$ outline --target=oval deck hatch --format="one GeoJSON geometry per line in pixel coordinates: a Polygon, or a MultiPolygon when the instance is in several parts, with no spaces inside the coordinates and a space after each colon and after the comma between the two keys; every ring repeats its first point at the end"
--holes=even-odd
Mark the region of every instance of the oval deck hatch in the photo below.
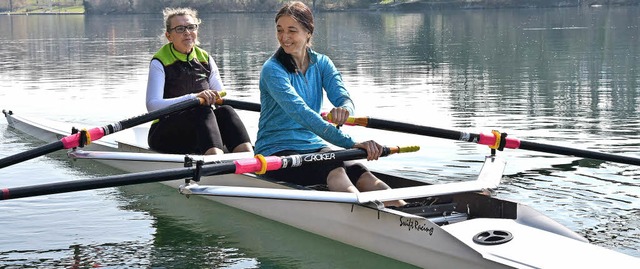
{"type": "Polygon", "coordinates": [[[487,230],[489,231],[484,231],[477,234],[473,237],[473,241],[478,244],[485,245],[495,245],[502,244],[508,242],[513,239],[513,235],[510,232],[501,230],[487,230]]]}

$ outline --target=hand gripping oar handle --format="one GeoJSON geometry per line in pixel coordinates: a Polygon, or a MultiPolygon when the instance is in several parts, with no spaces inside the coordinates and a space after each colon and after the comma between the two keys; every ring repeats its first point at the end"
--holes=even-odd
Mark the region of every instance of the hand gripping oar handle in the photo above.
{"type": "MultiPolygon", "coordinates": [[[[491,134],[479,133],[470,133],[425,126],[373,118],[369,117],[350,117],[347,121],[346,125],[356,125],[376,129],[408,133],[448,139],[475,143],[489,146],[493,148],[501,143],[505,148],[520,149],[571,156],[608,161],[634,165],[640,165],[640,158],[625,156],[560,146],[524,141],[511,137],[503,137],[506,135],[495,132],[491,134]]],[[[331,117],[329,113],[326,117],[330,120],[331,117]]]]}
{"type": "MultiPolygon", "coordinates": [[[[0,200],[4,200],[45,195],[78,191],[137,184],[166,181],[192,177],[197,173],[203,176],[207,176],[236,173],[260,172],[264,169],[269,170],[276,170],[299,166],[307,164],[328,161],[343,161],[366,158],[367,154],[364,149],[349,149],[331,152],[294,155],[283,157],[260,157],[243,159],[232,162],[227,162],[211,164],[206,164],[197,169],[193,167],[170,169],[122,175],[117,175],[98,178],[60,182],[20,187],[0,189],[0,200]]],[[[400,153],[411,152],[419,150],[419,146],[399,147],[384,148],[385,156],[394,153],[400,153]]]]}
{"type": "Polygon", "coordinates": [[[23,152],[0,159],[0,168],[2,168],[24,161],[50,153],[58,150],[78,147],[81,140],[87,141],[83,145],[99,139],[104,136],[147,122],[154,120],[166,115],[179,111],[197,106],[205,103],[204,99],[199,98],[195,98],[180,102],[171,106],[134,117],[101,127],[97,127],[89,130],[84,130],[80,132],[64,137],[58,141],[53,142],[46,145],[23,152]]]}

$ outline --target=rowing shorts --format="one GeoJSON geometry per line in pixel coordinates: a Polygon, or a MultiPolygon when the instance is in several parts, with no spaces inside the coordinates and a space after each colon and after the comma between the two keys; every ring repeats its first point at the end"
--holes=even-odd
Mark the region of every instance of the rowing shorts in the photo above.
{"type": "Polygon", "coordinates": [[[157,122],[152,125],[149,132],[148,141],[150,148],[158,152],[176,154],[203,154],[209,149],[213,147],[221,149],[227,148],[230,152],[237,146],[246,142],[251,142],[244,125],[233,108],[229,106],[224,105],[213,109],[208,106],[202,106],[172,114],[162,118],[157,122]]]}
{"type": "MultiPolygon", "coordinates": [[[[332,162],[326,162],[306,164],[303,166],[284,169],[272,171],[268,171],[265,175],[273,179],[292,183],[304,186],[319,185],[326,185],[328,174],[333,170],[337,168],[344,168],[351,182],[355,185],[358,180],[364,173],[369,171],[365,166],[358,162],[348,161],[334,161],[332,162]]],[[[302,153],[290,150],[282,151],[272,155],[281,156],[296,155],[310,153],[327,152],[332,150],[327,147],[315,151],[302,153]]]]}

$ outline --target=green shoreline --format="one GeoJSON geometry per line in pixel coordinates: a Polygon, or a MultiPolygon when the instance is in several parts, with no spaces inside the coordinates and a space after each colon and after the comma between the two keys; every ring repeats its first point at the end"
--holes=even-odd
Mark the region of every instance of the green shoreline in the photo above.
{"type": "Polygon", "coordinates": [[[2,12],[4,13],[0,13],[0,15],[6,15],[13,16],[11,15],[19,16],[38,15],[85,15],[85,13],[83,12],[19,12],[21,13],[13,12],[2,12]]]}
{"type": "MultiPolygon", "coordinates": [[[[350,11],[371,11],[408,12],[424,10],[445,9],[487,9],[518,8],[583,7],[591,8],[625,6],[640,5],[640,1],[636,0],[590,0],[589,3],[578,0],[578,2],[557,2],[553,0],[529,0],[529,2],[521,0],[491,0],[483,1],[461,0],[440,1],[432,0],[414,0],[410,1],[384,1],[357,8],[344,8],[336,7],[325,9],[321,8],[317,11],[331,12],[350,11]]],[[[7,11],[7,9],[0,11],[0,15],[79,15],[102,14],[145,14],[141,10],[137,10],[132,6],[98,6],[89,5],[87,10],[84,6],[61,6],[53,7],[33,6],[21,7],[13,11],[7,11]]],[[[219,10],[219,12],[271,12],[271,10],[263,10],[259,9],[235,10],[237,9],[223,10],[219,10]]],[[[202,13],[212,12],[204,6],[197,6],[203,9],[202,13]]]]}

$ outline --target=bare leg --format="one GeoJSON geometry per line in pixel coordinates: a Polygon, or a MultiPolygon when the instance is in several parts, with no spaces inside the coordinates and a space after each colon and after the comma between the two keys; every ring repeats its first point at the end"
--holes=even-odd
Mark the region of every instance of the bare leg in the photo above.
{"type": "Polygon", "coordinates": [[[344,168],[340,167],[332,170],[329,174],[327,178],[327,183],[329,190],[333,191],[344,192],[350,192],[355,193],[359,192],[357,188],[352,184],[347,175],[344,168]]]}
{"type": "MultiPolygon", "coordinates": [[[[356,185],[357,189],[364,192],[369,191],[380,190],[391,189],[386,183],[376,177],[370,172],[365,172],[367,173],[362,174],[358,180],[356,185]]],[[[385,206],[403,206],[407,203],[403,200],[398,200],[396,201],[388,201],[384,202],[385,206]]]]}
{"type": "Polygon", "coordinates": [[[235,147],[232,152],[234,153],[241,152],[253,152],[253,148],[251,143],[249,142],[245,142],[235,147]]]}
{"type": "Polygon", "coordinates": [[[205,152],[205,155],[215,155],[224,154],[224,151],[218,148],[214,147],[211,148],[205,152]]]}

